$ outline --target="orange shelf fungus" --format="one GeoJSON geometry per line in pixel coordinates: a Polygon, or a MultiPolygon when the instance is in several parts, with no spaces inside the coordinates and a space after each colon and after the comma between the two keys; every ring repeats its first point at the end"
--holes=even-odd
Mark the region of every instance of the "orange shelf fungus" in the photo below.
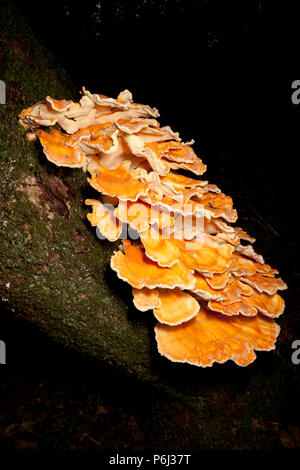
{"type": "Polygon", "coordinates": [[[155,333],[159,353],[174,362],[183,362],[202,367],[231,360],[240,366],[246,366],[256,359],[255,351],[268,351],[274,349],[280,329],[274,320],[284,312],[284,301],[277,291],[288,288],[277,275],[278,271],[265,264],[263,257],[255,252],[251,245],[256,241],[241,228],[234,225],[238,217],[231,198],[223,193],[217,186],[199,178],[206,170],[206,166],[197,156],[192,147],[193,141],[186,143],[168,126],[160,127],[157,109],[133,102],[131,93],[126,89],[115,99],[99,94],[92,94],[83,87],[81,101],[59,100],[50,97],[21,112],[19,121],[26,131],[28,140],[39,139],[47,159],[56,165],[82,169],[90,175],[88,182],[100,196],[85,201],[93,209],[87,217],[93,227],[97,228],[108,241],[115,241],[123,237],[122,244],[111,258],[111,267],[119,278],[131,285],[135,307],[142,312],[152,310],[157,322],[155,333]]]}
{"type": "Polygon", "coordinates": [[[145,252],[141,246],[135,246],[127,240],[123,240],[124,254],[120,251],[116,252],[111,259],[111,268],[116,271],[119,278],[126,281],[133,287],[140,289],[144,287],[152,288],[161,287],[172,289],[176,287],[183,289],[193,289],[195,284],[193,277],[194,271],[182,264],[178,263],[171,267],[162,267],[157,263],[148,258],[145,252]]]}
{"type": "Polygon", "coordinates": [[[155,289],[151,290],[147,288],[137,289],[133,288],[134,305],[135,305],[138,310],[144,311],[152,309],[155,316],[159,322],[171,325],[177,325],[186,322],[195,316],[198,312],[200,308],[199,302],[190,294],[180,289],[155,289]],[[174,309],[174,305],[176,302],[176,309],[174,309]]]}
{"type": "Polygon", "coordinates": [[[273,321],[265,318],[259,315],[249,318],[240,316],[228,318],[220,314],[212,313],[202,307],[199,312],[191,321],[172,327],[168,325],[158,324],[155,329],[157,343],[159,352],[172,361],[177,362],[186,362],[197,366],[206,367],[211,366],[214,362],[223,363],[229,360],[233,360],[238,366],[246,366],[253,362],[256,357],[254,350],[267,351],[274,349],[276,340],[280,330],[279,326],[273,321]]]}
{"type": "Polygon", "coordinates": [[[47,159],[58,166],[64,166],[74,168],[76,167],[81,168],[85,164],[86,158],[85,154],[79,147],[75,146],[70,146],[67,144],[67,140],[64,135],[56,130],[54,130],[50,133],[43,131],[39,131],[39,138],[41,143],[43,147],[44,154],[46,155],[47,159]]]}

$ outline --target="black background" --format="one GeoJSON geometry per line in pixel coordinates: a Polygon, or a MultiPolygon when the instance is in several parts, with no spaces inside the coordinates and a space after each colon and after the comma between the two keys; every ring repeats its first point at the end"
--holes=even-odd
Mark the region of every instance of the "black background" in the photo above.
{"type": "MultiPolygon", "coordinates": [[[[285,315],[288,319],[290,344],[295,339],[300,339],[298,285],[300,270],[298,263],[299,245],[299,184],[298,162],[300,150],[300,107],[291,103],[292,81],[300,79],[299,60],[300,38],[300,3],[257,0],[225,1],[206,0],[126,1],[105,0],[79,3],[55,0],[43,5],[32,1],[17,2],[37,36],[53,51],[57,60],[69,72],[79,91],[82,85],[91,91],[114,97],[126,87],[131,91],[135,101],[159,108],[161,125],[170,125],[185,140],[195,139],[194,149],[208,167],[206,178],[232,197],[239,214],[239,224],[257,238],[256,249],[273,266],[278,268],[289,289],[285,295],[287,306],[285,315]]],[[[31,395],[42,401],[42,409],[50,415],[61,397],[70,394],[70,406],[85,406],[84,413],[89,413],[86,396],[94,393],[93,380],[87,371],[91,365],[56,346],[39,334],[19,323],[4,313],[0,321],[1,336],[8,344],[8,360],[4,380],[4,398],[10,410],[19,399],[30,407],[31,395]],[[19,387],[24,388],[20,399],[19,387]],[[37,393],[38,386],[45,392],[37,393]]],[[[131,417],[139,431],[149,411],[130,400],[130,385],[124,399],[111,406],[110,421],[111,432],[103,441],[103,448],[109,442],[126,444],[126,424],[131,417]]],[[[18,448],[36,441],[38,447],[61,446],[58,442],[47,441],[45,433],[29,438],[24,430],[14,434],[3,444],[3,448],[18,448]]],[[[66,430],[69,424],[63,423],[61,435],[65,441],[61,448],[72,448],[72,440],[66,430]]],[[[129,439],[128,448],[143,448],[148,436],[142,433],[133,444],[129,439]]],[[[297,423],[296,397],[294,395],[286,411],[297,423]]],[[[102,397],[113,392],[102,387],[102,397]]],[[[292,350],[286,349],[285,354],[289,362],[292,350]]],[[[289,395],[298,394],[294,384],[289,395]]]]}

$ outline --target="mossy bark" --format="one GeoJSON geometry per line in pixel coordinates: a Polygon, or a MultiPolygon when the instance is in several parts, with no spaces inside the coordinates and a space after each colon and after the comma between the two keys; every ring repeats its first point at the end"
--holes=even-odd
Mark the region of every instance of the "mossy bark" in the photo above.
{"type": "Polygon", "coordinates": [[[24,130],[18,125],[18,115],[21,110],[50,95],[56,98],[79,98],[66,72],[56,62],[52,55],[36,39],[20,14],[10,2],[3,1],[1,5],[0,34],[0,79],[6,83],[6,104],[0,104],[0,287],[0,296],[7,306],[18,316],[31,322],[55,340],[75,349],[90,357],[98,359],[123,371],[147,381],[151,376],[149,333],[146,324],[130,317],[129,289],[110,272],[109,260],[117,245],[98,240],[86,219],[87,209],[83,203],[88,190],[86,175],[79,169],[71,170],[57,168],[45,159],[38,144],[26,142],[24,130]]]}

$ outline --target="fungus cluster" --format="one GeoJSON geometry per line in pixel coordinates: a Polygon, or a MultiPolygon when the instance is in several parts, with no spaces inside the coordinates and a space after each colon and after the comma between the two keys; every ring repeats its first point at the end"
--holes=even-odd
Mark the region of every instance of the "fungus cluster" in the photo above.
{"type": "Polygon", "coordinates": [[[255,350],[273,350],[280,329],[274,320],[284,312],[284,302],[277,292],[287,287],[277,276],[278,272],[265,263],[262,257],[254,251],[252,244],[255,240],[235,224],[238,216],[230,197],[221,192],[219,188],[199,178],[207,168],[192,150],[193,141],[185,143],[169,126],[161,127],[156,119],[159,115],[155,108],[133,102],[131,93],[126,89],[115,99],[91,93],[83,87],[81,101],[56,100],[49,97],[20,113],[20,124],[26,129],[28,140],[39,139],[48,160],[59,166],[80,168],[89,173],[88,183],[99,193],[99,199],[88,199],[85,203],[93,208],[87,219],[110,241],[122,240],[122,247],[111,257],[111,267],[118,277],[132,285],[134,307],[143,312],[151,309],[158,322],[155,328],[158,351],[172,361],[188,363],[204,367],[230,360],[243,367],[255,361],[255,350]]]}

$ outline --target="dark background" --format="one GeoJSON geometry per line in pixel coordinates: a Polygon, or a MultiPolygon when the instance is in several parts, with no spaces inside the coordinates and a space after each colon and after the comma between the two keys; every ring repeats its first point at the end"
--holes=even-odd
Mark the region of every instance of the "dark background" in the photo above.
{"type": "MultiPolygon", "coordinates": [[[[57,60],[69,73],[79,90],[83,85],[92,92],[116,97],[121,90],[128,88],[136,101],[158,107],[161,125],[170,125],[185,140],[195,139],[194,149],[208,167],[206,178],[232,197],[239,214],[239,224],[257,238],[256,249],[273,266],[278,268],[289,289],[284,295],[287,302],[285,326],[281,334],[282,350],[290,367],[293,340],[300,339],[299,322],[299,283],[300,269],[298,265],[299,243],[299,175],[298,171],[300,107],[291,103],[292,82],[300,78],[299,62],[300,34],[300,3],[253,0],[233,1],[160,0],[120,1],[111,0],[89,1],[76,5],[70,1],[52,1],[44,5],[29,0],[18,4],[38,38],[54,53],[57,60]]],[[[97,365],[88,362],[64,350],[3,312],[0,319],[0,332],[7,345],[7,365],[0,368],[2,420],[0,449],[39,448],[74,449],[105,448],[144,449],[154,444],[151,423],[153,409],[149,390],[144,392],[145,402],[137,401],[130,382],[124,386],[122,397],[118,392],[118,379],[109,371],[105,371],[105,380],[99,381],[97,365]]],[[[300,447],[299,418],[299,370],[293,365],[290,380],[286,385],[286,398],[274,419],[278,421],[278,444],[285,448],[300,447]]],[[[233,441],[232,448],[252,448],[246,441],[237,443],[233,441]]]]}

